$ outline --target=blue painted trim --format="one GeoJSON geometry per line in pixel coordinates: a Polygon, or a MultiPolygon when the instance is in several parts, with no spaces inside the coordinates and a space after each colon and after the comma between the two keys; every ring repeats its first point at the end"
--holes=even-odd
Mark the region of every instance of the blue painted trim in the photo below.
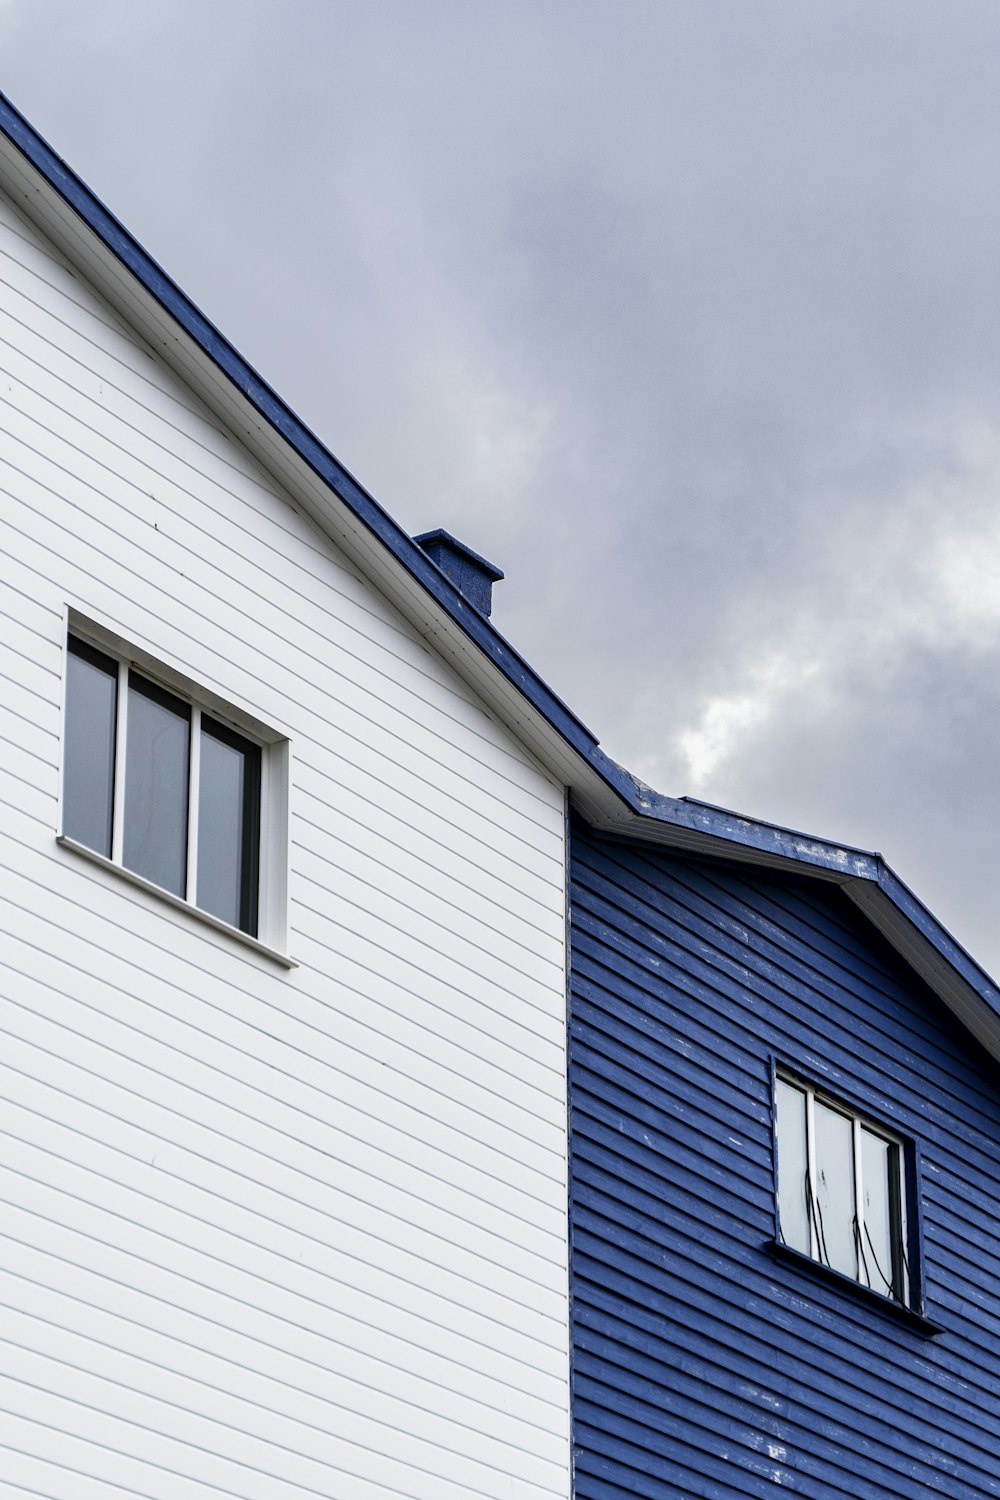
{"type": "Polygon", "coordinates": [[[643,815],[690,831],[721,839],[764,854],[831,871],[844,877],[876,880],[878,870],[883,862],[879,854],[816,837],[766,821],[752,818],[689,797],[671,798],[640,785],[637,789],[637,810],[643,815]]]}
{"type": "Polygon", "coordinates": [[[766,1242],[765,1248],[774,1259],[794,1267],[808,1276],[813,1276],[849,1296],[928,1337],[935,1337],[947,1331],[942,1325],[928,1318],[921,1312],[894,1301],[876,1291],[778,1240],[766,1242]]]}
{"type": "Polygon", "coordinates": [[[235,387],[258,414],[282,438],[435,601],[576,754],[580,756],[634,816],[706,836],[726,845],[874,883],[1000,1020],[1000,991],[892,872],[877,853],[841,846],[687,798],[671,798],[642,785],[601,749],[595,736],[490,624],[284,402],[7,99],[0,92],[0,130],[48,184],[235,387]]]}
{"type": "Polygon", "coordinates": [[[920,934],[930,941],[949,965],[970,982],[975,983],[975,978],[986,982],[994,997],[998,994],[996,988],[971,956],[941,925],[929,910],[884,861],[879,857],[875,878],[880,889],[896,909],[900,911],[920,934]]]}

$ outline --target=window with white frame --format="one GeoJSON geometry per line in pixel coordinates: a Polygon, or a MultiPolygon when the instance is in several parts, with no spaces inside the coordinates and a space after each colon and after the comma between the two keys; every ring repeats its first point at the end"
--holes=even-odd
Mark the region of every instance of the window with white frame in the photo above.
{"type": "Polygon", "coordinates": [[[904,1142],[895,1135],[800,1080],[778,1072],[775,1082],[775,1128],[777,1147],[778,1217],[781,1242],[904,1306],[909,1306],[912,1290],[907,1251],[907,1218],[904,1142]]]}
{"type": "MultiPolygon", "coordinates": [[[[158,681],[154,667],[138,664],[71,629],[67,653],[62,816],[62,839],[92,852],[167,893],[254,938],[261,934],[267,858],[266,803],[274,804],[274,747],[245,732],[236,716],[158,681]]],[[[274,939],[274,894],[267,935],[274,939]]]]}

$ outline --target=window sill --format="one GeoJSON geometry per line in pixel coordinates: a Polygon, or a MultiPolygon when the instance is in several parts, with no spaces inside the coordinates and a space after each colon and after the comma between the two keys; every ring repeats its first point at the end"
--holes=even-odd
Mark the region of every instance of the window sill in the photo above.
{"type": "Polygon", "coordinates": [[[131,885],[149,893],[201,923],[212,928],[289,971],[299,966],[287,955],[269,946],[258,939],[186,901],[143,877],[64,835],[58,835],[56,841],[62,847],[98,866],[131,885]]]}
{"type": "Polygon", "coordinates": [[[780,1242],[771,1240],[765,1243],[765,1249],[777,1260],[792,1266],[838,1289],[869,1307],[927,1337],[936,1337],[947,1330],[915,1310],[892,1300],[847,1276],[780,1242]]]}

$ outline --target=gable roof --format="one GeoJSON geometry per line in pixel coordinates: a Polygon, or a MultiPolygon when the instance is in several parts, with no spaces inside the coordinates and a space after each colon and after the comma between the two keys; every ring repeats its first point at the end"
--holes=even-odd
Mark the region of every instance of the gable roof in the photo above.
{"type": "Polygon", "coordinates": [[[599,829],[693,851],[790,871],[837,883],[982,1044],[1000,1060],[1000,990],[876,853],[834,844],[690,799],[669,797],[647,788],[603,752],[596,737],[282,400],[5,97],[0,93],[0,185],[153,348],[174,368],[340,547],[571,792],[579,812],[599,829]]]}

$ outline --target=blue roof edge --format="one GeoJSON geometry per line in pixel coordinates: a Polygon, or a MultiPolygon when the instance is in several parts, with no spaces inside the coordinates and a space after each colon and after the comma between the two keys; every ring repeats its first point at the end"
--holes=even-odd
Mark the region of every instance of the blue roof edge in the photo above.
{"type": "Polygon", "coordinates": [[[949,932],[881,857],[879,857],[876,880],[880,890],[892,905],[935,950],[943,961],[979,996],[1000,1020],[1000,988],[960,943],[949,932]]]}
{"type": "Polygon", "coordinates": [[[908,924],[986,1005],[1000,1022],[1000,988],[877,852],[834,843],[687,798],[673,799],[639,786],[642,815],[771,856],[841,875],[848,886],[857,880],[874,886],[908,924]]]}
{"type": "Polygon", "coordinates": [[[751,817],[689,797],[673,798],[638,785],[636,795],[641,815],[696,833],[718,838],[764,855],[815,867],[843,877],[876,881],[881,858],[878,854],[813,836],[787,827],[751,817]]]}
{"type": "Polygon", "coordinates": [[[687,798],[673,798],[644,786],[600,748],[597,738],[486,619],[472,607],[419,546],[347,470],[170,277],[0,91],[0,131],[276,431],[426,591],[546,721],[588,764],[636,817],[698,833],[741,848],[875,884],[937,952],[1000,1018],[1000,990],[876,853],[838,845],[687,798]]]}
{"type": "MultiPolygon", "coordinates": [[[[597,746],[597,738],[506,640],[475,610],[406,532],[363,487],[158,264],[63,159],[47,143],[4,94],[0,93],[0,129],[36,170],[264,418],[421,585],[568,742],[586,756],[597,746]]],[[[600,773],[621,771],[606,757],[598,757],[595,767],[600,773]]],[[[606,777],[617,792],[622,790],[617,774],[606,777]]]]}
{"type": "Polygon", "coordinates": [[[754,819],[690,798],[670,798],[638,785],[641,815],[759,852],[763,856],[776,857],[844,876],[845,885],[858,880],[875,887],[909,924],[1000,1019],[1000,988],[895,872],[880,853],[838,844],[761,820],[754,819]]]}

